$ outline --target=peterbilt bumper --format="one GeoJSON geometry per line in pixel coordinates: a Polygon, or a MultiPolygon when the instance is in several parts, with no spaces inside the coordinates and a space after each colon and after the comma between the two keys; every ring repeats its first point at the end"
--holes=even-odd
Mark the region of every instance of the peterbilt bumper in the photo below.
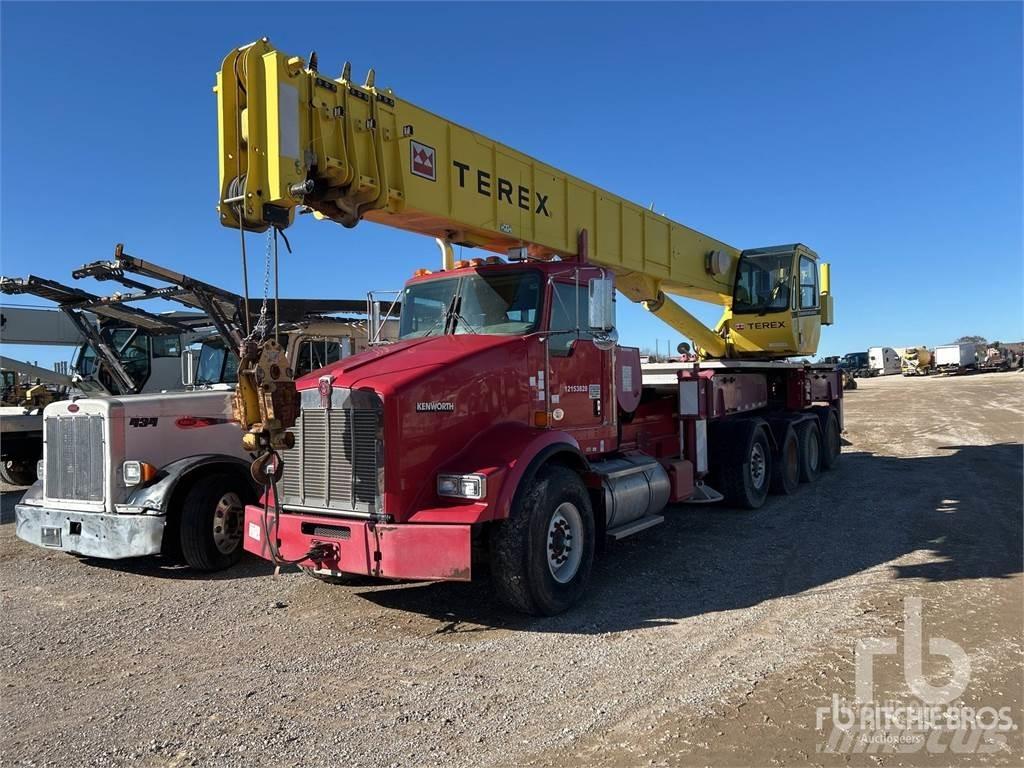
{"type": "Polygon", "coordinates": [[[320,562],[306,560],[300,563],[324,573],[346,573],[385,578],[468,581],[471,577],[471,526],[451,524],[387,524],[322,515],[284,513],[280,516],[279,529],[275,531],[273,514],[266,515],[266,530],[262,506],[246,506],[244,545],[246,551],[268,560],[272,559],[267,539],[274,537],[280,558],[290,560],[301,557],[317,544],[326,555],[320,562]]]}
{"type": "Polygon", "coordinates": [[[15,508],[16,535],[26,542],[45,548],[107,559],[119,559],[160,553],[165,524],[165,515],[122,515],[92,512],[78,512],[19,503],[15,508]]]}

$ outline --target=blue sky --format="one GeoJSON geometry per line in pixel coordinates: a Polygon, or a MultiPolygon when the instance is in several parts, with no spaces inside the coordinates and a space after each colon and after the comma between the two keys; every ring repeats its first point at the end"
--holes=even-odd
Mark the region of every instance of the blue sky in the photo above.
{"type": "MultiPolygon", "coordinates": [[[[360,78],[373,65],[378,81],[407,99],[740,248],[803,241],[832,263],[838,323],[824,332],[820,353],[837,354],[874,345],[937,344],[967,333],[1006,340],[1022,339],[1022,6],[1016,3],[684,4],[312,4],[2,3],[0,258],[5,275],[37,274],[70,282],[71,268],[110,256],[115,242],[124,241],[129,252],[239,290],[238,235],[218,226],[214,73],[230,49],[264,35],[288,53],[318,51],[321,71],[337,74],[347,58],[360,78]]],[[[359,298],[369,289],[397,288],[417,268],[440,260],[432,240],[366,223],[351,231],[303,217],[288,233],[297,252],[283,260],[282,295],[359,298]]],[[[657,320],[619,299],[622,342],[647,347],[681,339],[657,320]]],[[[18,348],[5,354],[46,362],[67,357],[66,350],[18,348]]],[[[711,322],[718,308],[690,304],[711,322]]]]}

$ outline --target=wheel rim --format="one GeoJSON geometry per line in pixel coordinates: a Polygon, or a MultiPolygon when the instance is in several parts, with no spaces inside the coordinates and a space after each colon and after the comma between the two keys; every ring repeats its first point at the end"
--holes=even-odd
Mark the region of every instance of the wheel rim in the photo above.
{"type": "Polygon", "coordinates": [[[546,545],[547,560],[550,573],[557,583],[565,584],[572,580],[579,568],[583,552],[583,527],[581,514],[576,506],[569,502],[563,502],[555,510],[550,519],[547,532],[546,545]]]}
{"type": "Polygon", "coordinates": [[[219,552],[230,555],[237,547],[241,539],[242,530],[243,506],[239,495],[234,492],[228,492],[221,496],[214,510],[213,525],[213,540],[219,552]]]}
{"type": "Polygon", "coordinates": [[[751,481],[756,489],[762,488],[766,479],[766,462],[764,449],[760,441],[755,441],[751,449],[750,460],[749,459],[751,481]]]}

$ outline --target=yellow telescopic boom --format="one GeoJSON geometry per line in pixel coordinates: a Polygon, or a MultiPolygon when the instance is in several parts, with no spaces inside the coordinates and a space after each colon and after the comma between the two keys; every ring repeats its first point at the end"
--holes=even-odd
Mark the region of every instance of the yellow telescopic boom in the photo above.
{"type": "Polygon", "coordinates": [[[297,207],[309,207],[316,215],[352,227],[363,219],[502,254],[523,248],[534,258],[579,256],[579,234],[586,231],[586,260],[614,272],[618,289],[696,341],[712,356],[726,353],[726,341],[664,295],[670,293],[730,307],[741,251],[572,176],[396,97],[390,89],[376,88],[372,69],[362,85],[353,83],[347,63],[338,79],[318,73],[314,54],[309,62],[277,50],[264,39],[229,53],[217,77],[220,144],[220,220],[225,226],[255,231],[291,225],[297,207]]]}

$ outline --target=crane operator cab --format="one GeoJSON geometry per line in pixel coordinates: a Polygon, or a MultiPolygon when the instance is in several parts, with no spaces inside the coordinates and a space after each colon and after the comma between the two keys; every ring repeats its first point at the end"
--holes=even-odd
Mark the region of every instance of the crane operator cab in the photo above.
{"type": "Polygon", "coordinates": [[[827,263],[819,266],[817,254],[800,244],[745,250],[740,254],[731,308],[727,309],[722,322],[728,328],[728,339],[736,355],[763,356],[765,352],[798,355],[813,355],[818,345],[821,326],[832,322],[832,299],[829,288],[829,271],[827,263]]]}

